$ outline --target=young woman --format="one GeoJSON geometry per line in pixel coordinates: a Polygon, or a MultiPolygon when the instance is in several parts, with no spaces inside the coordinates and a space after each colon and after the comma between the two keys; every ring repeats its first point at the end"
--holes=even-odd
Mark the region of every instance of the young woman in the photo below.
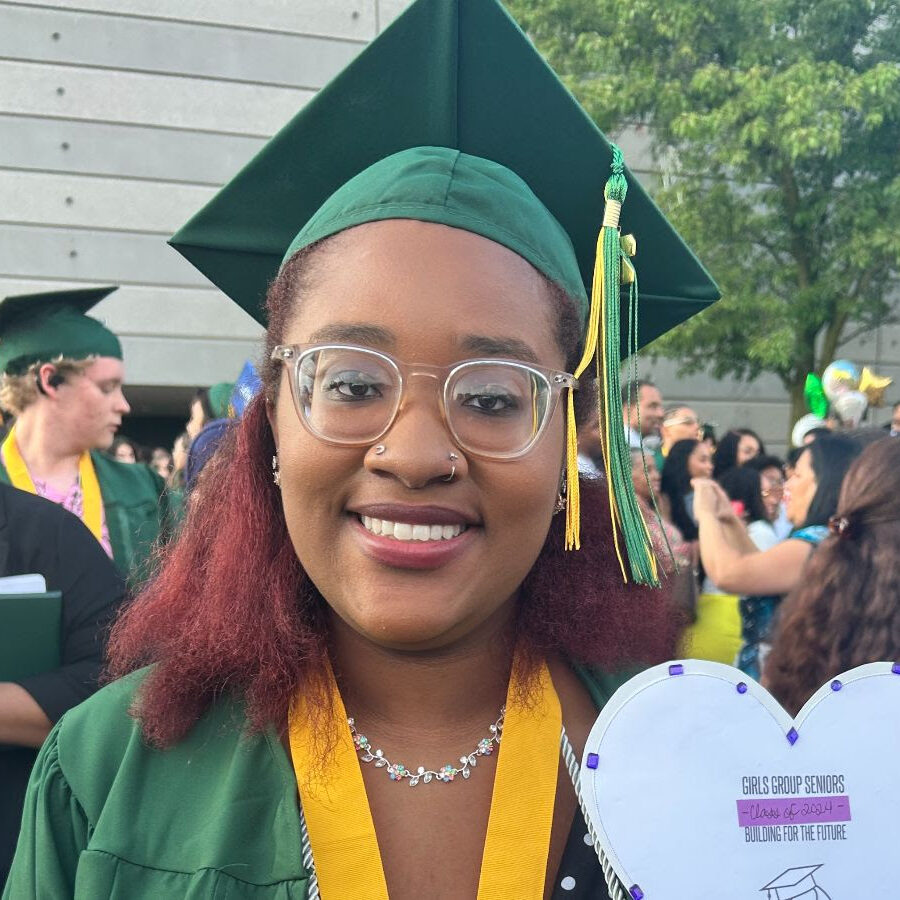
{"type": "Polygon", "coordinates": [[[803,450],[786,485],[786,512],[794,528],[788,539],[765,551],[759,551],[732,509],[727,495],[714,481],[700,479],[694,482],[694,506],[699,524],[699,542],[701,559],[708,574],[721,589],[740,594],[786,594],[797,585],[812,548],[824,537],[828,520],[835,510],[842,480],[852,461],[859,453],[858,444],[843,436],[826,436],[818,439],[803,450]]]}
{"type": "Polygon", "coordinates": [[[765,454],[765,447],[759,436],[750,429],[739,428],[730,430],[721,438],[716,448],[713,460],[713,477],[718,481],[725,472],[735,467],[740,466],[757,456],[765,454]]]}
{"type": "Polygon", "coordinates": [[[711,455],[706,443],[694,439],[686,439],[677,442],[673,445],[666,459],[661,476],[661,491],[667,499],[670,506],[672,520],[686,540],[693,541],[697,539],[697,528],[693,513],[693,495],[692,480],[710,478],[712,471],[711,455]]]}
{"type": "MultiPolygon", "coordinates": [[[[263,391],[204,470],[181,534],[158,577],[118,624],[111,641],[111,672],[122,677],[58,725],[37,762],[8,896],[127,898],[236,896],[341,898],[603,897],[606,880],[586,834],[569,771],[612,684],[602,670],[668,657],[674,647],[674,623],[664,594],[625,585],[613,547],[605,484],[585,482],[581,499],[581,552],[567,554],[563,472],[570,509],[574,506],[577,414],[568,419],[574,370],[581,368],[589,310],[590,263],[582,272],[564,219],[582,247],[596,247],[597,223],[584,221],[585,182],[609,156],[587,120],[495,0],[418,0],[175,238],[187,253],[225,235],[223,257],[203,251],[199,264],[258,314],[259,290],[269,281],[263,391]],[[532,127],[545,136],[552,121],[553,147],[572,134],[585,162],[564,204],[553,201],[573,159],[534,153],[532,127]],[[498,89],[466,79],[481,50],[479,71],[502,79],[498,89]],[[387,91],[419,91],[430,118],[387,91]],[[553,170],[542,200],[525,178],[539,180],[553,170]],[[450,127],[422,132],[444,110],[450,127]],[[507,120],[522,93],[521,119],[507,120]],[[399,76],[415,60],[423,69],[399,76]]],[[[615,229],[603,232],[615,260],[622,247],[615,229]]],[[[612,194],[626,184],[613,152],[612,194]]]]}
{"type": "Polygon", "coordinates": [[[138,463],[141,455],[139,446],[125,436],[117,436],[114,440],[107,452],[112,458],[124,463],[138,463]]]}
{"type": "Polygon", "coordinates": [[[763,496],[762,477],[758,471],[748,465],[734,468],[724,474],[718,483],[728,497],[735,513],[744,523],[749,537],[760,551],[768,549],[778,542],[771,523],[769,509],[763,496]]]}
{"type": "Polygon", "coordinates": [[[761,493],[766,512],[766,518],[772,525],[777,537],[781,540],[788,536],[792,529],[784,508],[785,464],[780,458],[770,455],[761,455],[747,462],[745,466],[758,472],[760,476],[761,493]]]}
{"type": "Polygon", "coordinates": [[[803,582],[785,599],[765,667],[764,684],[793,715],[821,685],[845,671],[868,662],[900,659],[900,551],[900,442],[892,438],[883,438],[866,448],[848,471],[842,487],[835,515],[830,519],[830,532],[804,570],[803,582]]]}

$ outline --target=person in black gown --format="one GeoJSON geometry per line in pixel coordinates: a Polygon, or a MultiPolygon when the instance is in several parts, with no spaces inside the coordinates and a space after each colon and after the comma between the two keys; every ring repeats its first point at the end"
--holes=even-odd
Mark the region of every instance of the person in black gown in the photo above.
{"type": "Polygon", "coordinates": [[[78,518],[52,502],[0,483],[0,576],[43,574],[49,591],[61,591],[62,607],[59,668],[16,681],[0,681],[0,885],[6,880],[16,844],[27,781],[39,747],[55,722],[67,711],[96,691],[104,653],[106,631],[126,593],[123,579],[92,534],[78,518]]]}

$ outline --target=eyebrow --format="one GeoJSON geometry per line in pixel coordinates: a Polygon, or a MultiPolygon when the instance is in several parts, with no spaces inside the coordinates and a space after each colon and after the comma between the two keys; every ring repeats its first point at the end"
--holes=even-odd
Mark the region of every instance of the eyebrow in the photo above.
{"type": "Polygon", "coordinates": [[[540,362],[537,355],[528,344],[523,341],[513,338],[497,338],[479,335],[467,335],[462,340],[461,345],[464,350],[478,356],[497,357],[508,357],[538,364],[540,362]]]}
{"type": "Polygon", "coordinates": [[[396,341],[392,332],[378,325],[363,323],[336,323],[322,327],[310,336],[310,343],[342,343],[346,342],[385,347],[393,347],[396,341]]]}
{"type": "MultiPolygon", "coordinates": [[[[397,339],[390,330],[378,325],[367,323],[334,323],[323,327],[312,334],[309,343],[354,343],[384,347],[394,347],[397,339]]],[[[534,350],[524,341],[514,338],[502,338],[471,334],[463,337],[460,343],[462,350],[475,356],[513,358],[537,364],[541,362],[534,350]]]]}

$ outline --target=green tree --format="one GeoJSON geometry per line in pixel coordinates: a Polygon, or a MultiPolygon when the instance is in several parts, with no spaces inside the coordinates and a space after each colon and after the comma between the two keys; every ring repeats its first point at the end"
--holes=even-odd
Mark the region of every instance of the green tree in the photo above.
{"type": "Polygon", "coordinates": [[[603,130],[612,134],[635,123],[648,126],[653,154],[664,176],[654,197],[720,284],[724,299],[652,345],[650,351],[679,360],[681,370],[751,380],[764,372],[776,373],[791,396],[793,418],[802,414],[805,373],[826,366],[845,342],[862,332],[898,319],[898,264],[900,260],[900,3],[895,0],[507,0],[508,7],[603,130]]]}

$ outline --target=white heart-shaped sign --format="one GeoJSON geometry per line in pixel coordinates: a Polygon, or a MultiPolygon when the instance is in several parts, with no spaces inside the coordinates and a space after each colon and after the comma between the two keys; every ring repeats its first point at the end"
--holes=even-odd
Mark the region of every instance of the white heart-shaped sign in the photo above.
{"type": "Polygon", "coordinates": [[[735,668],[715,663],[686,660],[650,668],[622,686],[605,706],[590,733],[582,760],[581,783],[586,815],[621,882],[636,900],[855,900],[900,897],[900,852],[895,848],[900,812],[900,776],[897,761],[900,744],[900,665],[874,663],[851,670],[820,689],[793,720],[762,687],[735,668]]]}

